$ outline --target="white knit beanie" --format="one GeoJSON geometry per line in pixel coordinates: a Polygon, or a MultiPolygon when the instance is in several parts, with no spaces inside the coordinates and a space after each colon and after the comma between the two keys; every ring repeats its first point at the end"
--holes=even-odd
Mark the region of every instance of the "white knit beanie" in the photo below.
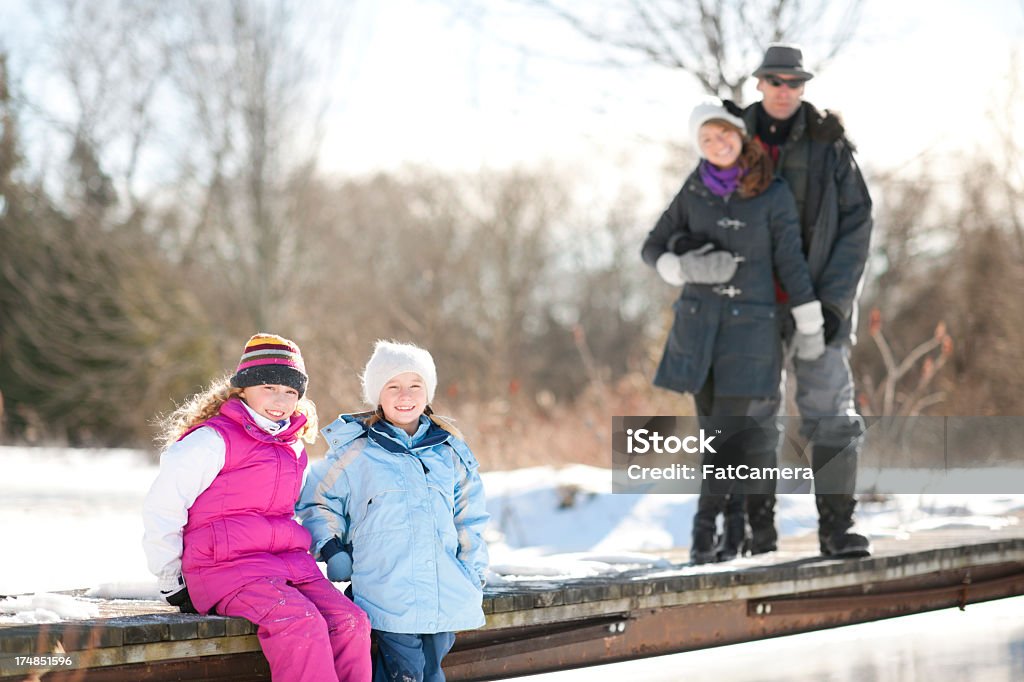
{"type": "Polygon", "coordinates": [[[724,106],[721,100],[717,98],[705,98],[693,110],[691,114],[689,124],[691,136],[698,152],[702,157],[699,141],[700,128],[707,122],[714,119],[722,120],[738,128],[745,137],[746,133],[746,125],[742,118],[729,112],[724,106]]]}
{"type": "Polygon", "coordinates": [[[378,406],[381,392],[386,383],[396,376],[406,372],[412,372],[421,376],[425,383],[428,404],[433,401],[437,384],[436,368],[431,354],[426,350],[414,345],[379,339],[361,377],[364,402],[371,406],[378,406]]]}

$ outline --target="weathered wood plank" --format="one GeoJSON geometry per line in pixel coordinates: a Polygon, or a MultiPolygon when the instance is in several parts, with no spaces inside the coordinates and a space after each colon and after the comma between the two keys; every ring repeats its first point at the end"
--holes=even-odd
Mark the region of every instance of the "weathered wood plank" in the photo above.
{"type": "MultiPolygon", "coordinates": [[[[688,566],[625,573],[607,578],[589,578],[550,583],[535,580],[488,589],[484,604],[488,624],[481,630],[461,635],[455,651],[472,649],[476,652],[462,657],[467,661],[487,661],[486,647],[499,647],[504,655],[515,650],[515,641],[506,639],[518,628],[534,647],[567,646],[583,633],[599,633],[605,619],[629,621],[659,613],[681,613],[713,606],[717,613],[756,614],[756,604],[778,603],[780,610],[826,609],[863,595],[885,593],[895,585],[911,585],[922,594],[935,585],[934,609],[955,602],[949,585],[1005,578],[998,588],[993,582],[988,592],[964,590],[964,600],[1008,595],[1018,591],[1016,573],[1024,564],[1024,538],[1003,535],[1000,539],[910,551],[887,550],[865,559],[841,561],[810,557],[771,563],[698,569],[688,566]]],[[[154,676],[171,669],[206,670],[202,666],[189,669],[187,661],[225,660],[244,655],[246,661],[262,658],[254,626],[244,619],[179,614],[152,602],[137,602],[138,613],[131,613],[131,604],[120,600],[114,607],[116,617],[55,624],[0,626],[0,680],[24,679],[24,670],[13,670],[8,662],[11,654],[31,655],[63,651],[80,653],[79,668],[96,672],[152,669],[154,676]]],[[[824,623],[841,620],[828,613],[813,622],[824,623]]],[[[233,674],[223,662],[214,667],[224,675],[233,674]]],[[[118,679],[89,672],[88,680],[118,679]]],[[[159,680],[175,678],[138,676],[130,679],[159,680]]],[[[905,591],[896,595],[901,599],[915,599],[905,591]]],[[[898,605],[888,611],[899,614],[898,605]]]]}

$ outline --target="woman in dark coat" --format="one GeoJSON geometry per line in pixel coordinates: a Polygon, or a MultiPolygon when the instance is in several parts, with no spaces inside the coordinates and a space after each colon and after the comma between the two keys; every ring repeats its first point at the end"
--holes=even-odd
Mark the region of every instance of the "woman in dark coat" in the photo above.
{"type": "MultiPolygon", "coordinates": [[[[760,145],[748,138],[743,120],[716,99],[702,102],[691,113],[690,130],[702,158],[645,241],[641,256],[670,285],[683,287],[675,306],[675,320],[653,383],[672,390],[693,393],[702,428],[724,427],[715,465],[743,463],[755,467],[772,466],[778,436],[773,413],[766,413],[767,400],[777,391],[781,368],[781,341],[776,309],[776,282],[788,294],[797,330],[797,354],[812,360],[824,351],[823,318],[802,252],[799,222],[794,198],[782,179],[773,179],[771,162],[760,145]],[[754,428],[736,428],[747,421],[754,428]]],[[[733,488],[710,489],[705,481],[695,515],[691,556],[694,563],[731,559],[740,551],[746,528],[726,528],[725,539],[716,547],[715,533],[717,516],[727,506],[742,506],[742,499],[734,494],[731,503],[725,493],[733,488]]]]}

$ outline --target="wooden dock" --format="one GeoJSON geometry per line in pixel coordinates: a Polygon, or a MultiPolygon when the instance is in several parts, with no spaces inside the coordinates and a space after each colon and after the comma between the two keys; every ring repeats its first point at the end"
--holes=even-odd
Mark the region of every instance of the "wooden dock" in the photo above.
{"type": "MultiPolygon", "coordinates": [[[[877,542],[875,556],[854,560],[829,560],[810,555],[814,547],[805,541],[783,541],[780,553],[708,567],[691,567],[682,556],[670,569],[629,571],[615,576],[558,582],[527,582],[488,589],[485,596],[486,628],[461,634],[444,665],[449,680],[487,680],[717,646],[898,616],[1024,594],[1024,532],[1018,526],[1001,532],[964,530],[918,534],[909,539],[877,542]]],[[[269,671],[258,644],[254,626],[242,619],[180,614],[158,601],[99,601],[101,618],[52,624],[0,626],[0,682],[16,680],[72,681],[269,680],[269,671]],[[15,657],[56,653],[74,653],[73,667],[30,669],[16,663],[15,657]]]]}

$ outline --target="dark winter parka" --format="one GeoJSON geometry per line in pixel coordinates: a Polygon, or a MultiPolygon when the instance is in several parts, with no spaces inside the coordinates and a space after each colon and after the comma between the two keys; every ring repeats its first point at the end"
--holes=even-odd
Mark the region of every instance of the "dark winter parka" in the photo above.
{"type": "MultiPolygon", "coordinates": [[[[797,201],[807,262],[816,293],[823,306],[834,310],[842,321],[832,343],[855,342],[857,301],[868,252],[873,222],[871,216],[872,203],[860,171],[853,157],[853,148],[844,135],[844,129],[837,116],[827,111],[822,113],[805,101],[796,114],[787,140],[781,147],[775,173],[786,180],[797,201]]],[[[757,131],[759,102],[746,108],[743,117],[749,131],[757,131]]]]}
{"type": "Polygon", "coordinates": [[[801,247],[799,224],[793,196],[781,179],[775,179],[761,195],[745,199],[736,193],[724,198],[711,193],[694,170],[648,236],[641,251],[645,263],[654,266],[659,256],[669,251],[680,252],[676,245],[710,241],[742,258],[732,279],[722,286],[687,283],[675,305],[675,319],[653,384],[681,392],[697,393],[713,370],[716,396],[729,397],[766,397],[776,393],[780,376],[781,345],[773,273],[789,295],[793,306],[812,301],[815,297],[801,247]]]}

